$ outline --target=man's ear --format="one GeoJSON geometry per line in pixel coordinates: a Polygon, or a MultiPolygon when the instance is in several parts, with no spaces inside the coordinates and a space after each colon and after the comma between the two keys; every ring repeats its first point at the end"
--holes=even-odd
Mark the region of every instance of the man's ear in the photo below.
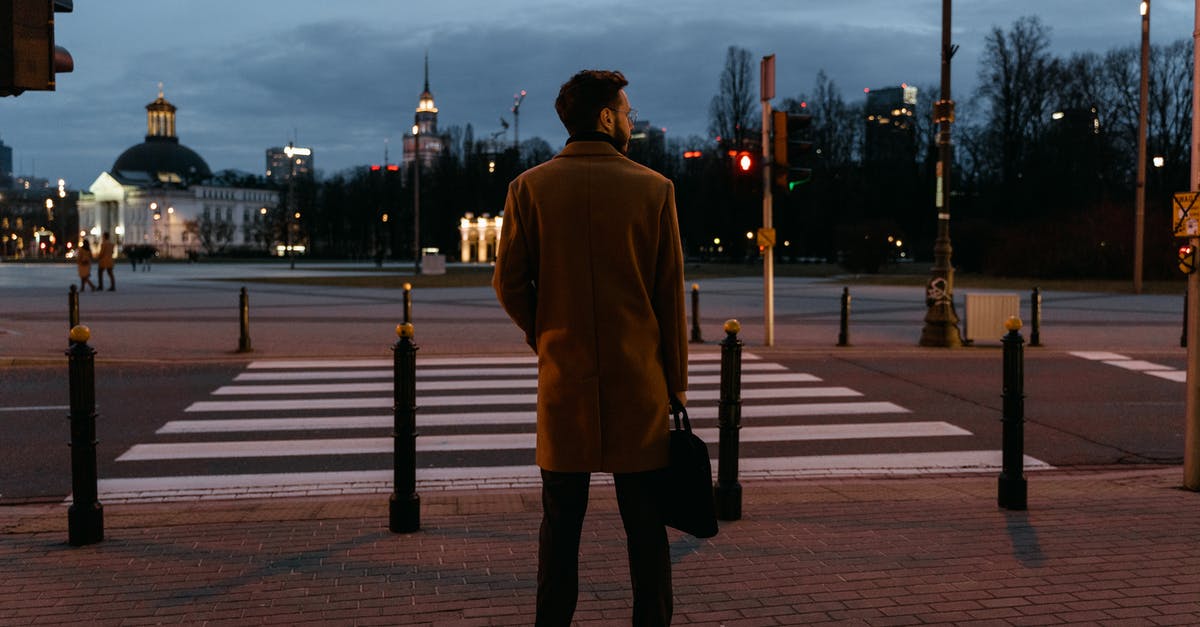
{"type": "Polygon", "coordinates": [[[601,109],[597,122],[597,130],[608,133],[615,127],[615,121],[612,110],[610,108],[606,107],[601,109]]]}

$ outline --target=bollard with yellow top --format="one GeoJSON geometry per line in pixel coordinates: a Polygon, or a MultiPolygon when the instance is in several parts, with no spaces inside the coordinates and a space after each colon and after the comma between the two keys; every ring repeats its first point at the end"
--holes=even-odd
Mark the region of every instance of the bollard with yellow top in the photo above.
{"type": "Polygon", "coordinates": [[[394,428],[393,432],[394,448],[394,489],[389,500],[389,529],[396,533],[406,533],[418,531],[420,527],[420,500],[416,490],[415,468],[416,464],[416,433],[415,415],[416,411],[415,356],[418,348],[413,341],[415,327],[410,323],[406,322],[396,326],[397,340],[392,348],[394,355],[394,428]]]}
{"type": "Polygon", "coordinates": [[[412,284],[407,282],[403,284],[403,324],[412,324],[412,298],[411,294],[412,288],[412,284]]]}
{"type": "Polygon", "coordinates": [[[738,478],[741,418],[741,361],[743,344],[737,336],[741,328],[737,319],[730,319],[723,324],[726,336],[721,345],[720,396],[718,412],[719,430],[718,478],[714,491],[714,495],[718,519],[728,521],[741,519],[742,491],[738,478]]]}
{"type": "Polygon", "coordinates": [[[74,547],[100,542],[103,538],[103,508],[98,499],[97,470],[94,358],[95,352],[88,344],[90,332],[87,326],[77,325],[70,330],[69,337],[70,346],[67,350],[69,374],[71,471],[72,477],[72,504],[68,510],[68,541],[74,547]]]}
{"type": "Polygon", "coordinates": [[[1003,350],[1002,443],[1002,470],[998,483],[998,506],[1011,510],[1025,510],[1027,506],[1027,484],[1023,472],[1024,445],[1023,438],[1024,409],[1023,404],[1023,338],[1019,331],[1023,324],[1018,317],[1012,316],[1004,323],[1008,333],[1002,338],[1003,350]]]}

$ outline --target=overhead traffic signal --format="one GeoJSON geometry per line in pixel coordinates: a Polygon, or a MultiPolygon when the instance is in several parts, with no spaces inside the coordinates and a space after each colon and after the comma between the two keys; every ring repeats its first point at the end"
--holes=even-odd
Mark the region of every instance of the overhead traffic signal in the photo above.
{"type": "Polygon", "coordinates": [[[55,74],[73,71],[74,63],[72,56],[66,49],[55,45],[54,30],[54,14],[58,12],[73,12],[73,0],[0,0],[0,96],[14,96],[28,90],[39,91],[54,91],[56,86],[55,74]]]}
{"type": "Polygon", "coordinates": [[[812,163],[814,146],[811,137],[812,116],[808,114],[799,114],[782,111],[774,111],[772,118],[774,136],[772,150],[773,179],[776,187],[783,191],[792,191],[798,186],[809,182],[813,174],[812,163]]]}

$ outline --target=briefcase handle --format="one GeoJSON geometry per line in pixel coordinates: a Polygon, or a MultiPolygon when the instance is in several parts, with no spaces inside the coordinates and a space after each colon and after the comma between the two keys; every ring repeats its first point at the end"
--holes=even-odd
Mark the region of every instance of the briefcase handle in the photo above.
{"type": "Polygon", "coordinates": [[[690,432],[692,430],[686,409],[683,404],[678,401],[673,395],[669,401],[670,407],[670,411],[674,419],[675,425],[675,430],[682,430],[690,432]]]}

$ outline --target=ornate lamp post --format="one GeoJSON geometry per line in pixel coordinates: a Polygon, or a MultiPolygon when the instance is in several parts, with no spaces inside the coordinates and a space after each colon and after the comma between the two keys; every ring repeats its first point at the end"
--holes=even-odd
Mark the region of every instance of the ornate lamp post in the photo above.
{"type": "Polygon", "coordinates": [[[950,96],[951,72],[951,59],[958,47],[951,44],[951,0],[943,0],[941,71],[941,97],[934,105],[934,121],[939,125],[938,142],[937,183],[935,204],[938,212],[938,231],[934,247],[935,260],[930,279],[926,288],[927,311],[919,344],[923,346],[948,347],[960,347],[963,343],[953,302],[953,268],[951,264],[952,250],[949,233],[952,150],[951,137],[951,125],[954,120],[954,104],[950,96]]]}

